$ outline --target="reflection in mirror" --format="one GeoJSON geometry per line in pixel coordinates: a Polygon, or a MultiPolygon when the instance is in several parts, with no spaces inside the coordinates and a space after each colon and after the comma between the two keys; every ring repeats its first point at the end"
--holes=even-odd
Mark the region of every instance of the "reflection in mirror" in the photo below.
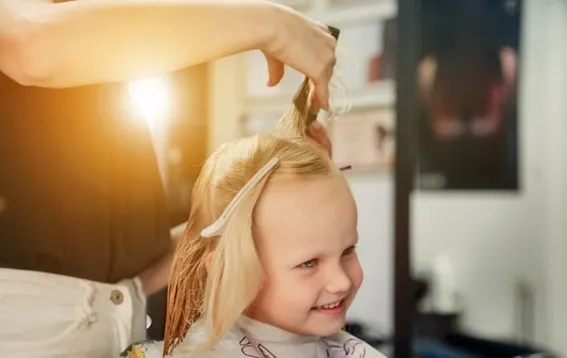
{"type": "Polygon", "coordinates": [[[560,357],[566,354],[567,325],[556,321],[565,309],[556,303],[558,297],[565,297],[566,282],[549,260],[558,260],[560,253],[549,248],[566,248],[557,238],[567,235],[566,226],[557,221],[551,213],[559,209],[565,217],[565,208],[557,205],[567,197],[557,177],[566,178],[567,167],[561,154],[552,153],[562,141],[557,133],[567,134],[564,124],[564,103],[540,92],[544,86],[565,86],[565,61],[543,73],[545,51],[553,54],[554,47],[567,48],[556,38],[547,38],[548,44],[537,44],[543,32],[553,17],[543,16],[555,12],[567,14],[567,4],[553,1],[555,9],[542,3],[516,0],[422,0],[420,60],[418,70],[419,110],[418,173],[417,188],[412,200],[412,266],[415,286],[414,348],[419,357],[528,357],[537,353],[560,357]],[[554,108],[555,114],[542,116],[541,107],[554,108]],[[538,72],[540,86],[532,73],[538,72]]]}

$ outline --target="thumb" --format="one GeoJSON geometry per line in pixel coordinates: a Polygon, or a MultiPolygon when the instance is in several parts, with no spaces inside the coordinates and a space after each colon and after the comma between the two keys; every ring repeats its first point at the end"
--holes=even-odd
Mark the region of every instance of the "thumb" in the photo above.
{"type": "Polygon", "coordinates": [[[269,76],[267,85],[272,87],[278,84],[281,80],[284,74],[284,64],[280,61],[270,56],[266,56],[268,71],[268,76],[269,76]]]}

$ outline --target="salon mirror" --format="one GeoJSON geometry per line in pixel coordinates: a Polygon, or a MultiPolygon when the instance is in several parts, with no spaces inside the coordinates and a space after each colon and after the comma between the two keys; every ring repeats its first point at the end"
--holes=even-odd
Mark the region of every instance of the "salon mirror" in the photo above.
{"type": "Polygon", "coordinates": [[[564,156],[567,148],[562,139],[567,134],[565,104],[553,92],[564,88],[567,77],[566,46],[561,39],[566,32],[567,3],[559,1],[499,0],[420,0],[420,36],[415,87],[418,91],[415,130],[417,136],[415,182],[410,203],[410,256],[414,306],[412,348],[416,357],[561,357],[567,355],[567,325],[557,319],[564,315],[567,292],[567,281],[562,276],[567,256],[567,227],[561,220],[567,213],[567,208],[562,204],[567,198],[567,192],[563,189],[567,173],[564,156]],[[549,56],[559,56],[563,61],[551,61],[549,56]]]}

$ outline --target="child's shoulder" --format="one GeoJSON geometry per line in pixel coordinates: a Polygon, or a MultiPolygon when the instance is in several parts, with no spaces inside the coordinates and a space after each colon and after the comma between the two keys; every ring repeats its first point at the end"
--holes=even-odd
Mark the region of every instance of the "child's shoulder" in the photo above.
{"type": "Polygon", "coordinates": [[[342,331],[334,335],[326,338],[325,341],[328,346],[329,358],[357,358],[361,357],[368,358],[384,358],[386,357],[375,348],[363,341],[344,331],[342,331]]]}
{"type": "Polygon", "coordinates": [[[159,341],[145,341],[147,342],[132,344],[124,351],[119,355],[119,358],[162,358],[163,346],[163,342],[159,341]]]}

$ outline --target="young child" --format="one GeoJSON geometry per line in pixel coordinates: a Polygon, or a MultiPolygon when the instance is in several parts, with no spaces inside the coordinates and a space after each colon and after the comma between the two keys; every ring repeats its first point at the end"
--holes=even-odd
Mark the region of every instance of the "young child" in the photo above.
{"type": "Polygon", "coordinates": [[[274,135],[256,135],[229,143],[223,146],[208,159],[194,187],[191,213],[185,235],[176,252],[169,290],[165,343],[149,343],[131,346],[121,357],[150,358],[166,356],[178,358],[346,358],[376,358],[383,357],[374,348],[343,331],[346,313],[362,283],[363,273],[356,252],[358,239],[356,206],[346,180],[324,149],[308,138],[306,126],[295,114],[292,118],[283,118],[274,135]]]}

